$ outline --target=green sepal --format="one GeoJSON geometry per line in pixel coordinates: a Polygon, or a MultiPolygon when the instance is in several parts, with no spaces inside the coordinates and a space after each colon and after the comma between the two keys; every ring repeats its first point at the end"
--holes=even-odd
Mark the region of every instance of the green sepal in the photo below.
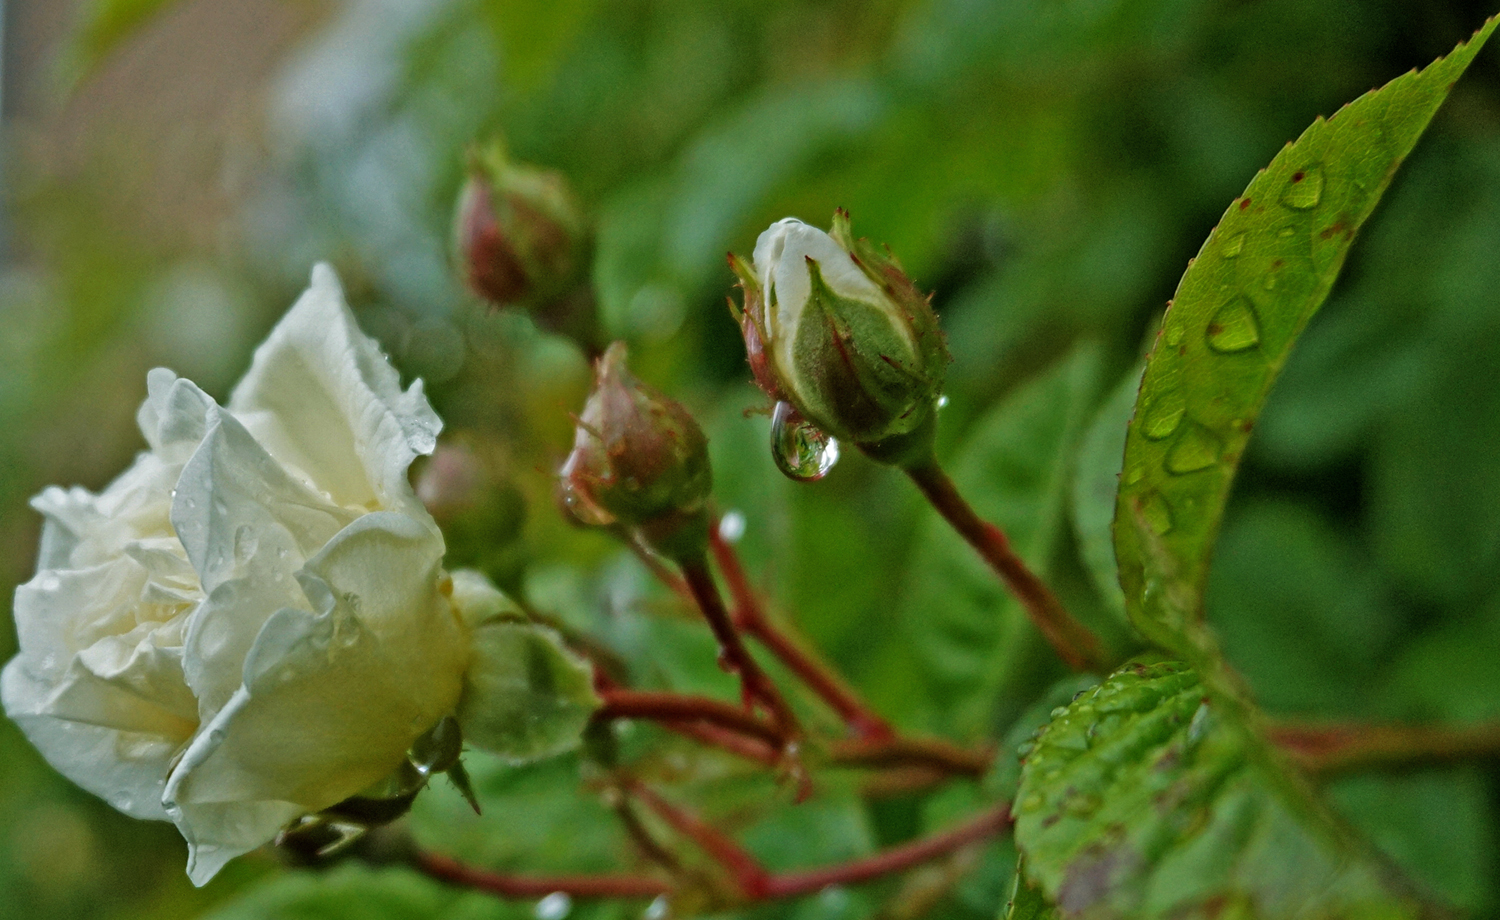
{"type": "Polygon", "coordinates": [[[464,687],[456,715],[467,743],[518,764],[553,756],[578,747],[585,727],[602,702],[593,690],[592,669],[586,661],[566,648],[556,632],[536,624],[497,619],[480,622],[473,630],[474,657],[465,676],[464,687]]]}

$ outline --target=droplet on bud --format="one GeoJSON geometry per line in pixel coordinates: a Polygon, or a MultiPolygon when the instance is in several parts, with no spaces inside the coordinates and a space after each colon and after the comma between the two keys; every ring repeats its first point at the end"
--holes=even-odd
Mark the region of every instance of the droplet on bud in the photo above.
{"type": "Polygon", "coordinates": [[[832,469],[839,459],[838,441],[807,421],[790,403],[783,401],[776,404],[771,427],[771,443],[773,457],[779,469],[791,479],[804,482],[821,480],[832,469]]]}

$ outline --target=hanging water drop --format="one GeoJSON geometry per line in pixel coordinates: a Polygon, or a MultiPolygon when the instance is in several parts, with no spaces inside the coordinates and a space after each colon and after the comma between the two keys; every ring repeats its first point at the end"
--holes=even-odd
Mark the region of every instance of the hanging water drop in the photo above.
{"type": "Polygon", "coordinates": [[[776,404],[771,427],[771,444],[773,457],[779,469],[790,478],[799,481],[815,481],[824,477],[839,460],[838,441],[804,419],[790,403],[782,401],[776,404]]]}
{"type": "Polygon", "coordinates": [[[572,899],[567,893],[558,891],[549,894],[536,903],[534,910],[534,916],[539,920],[561,920],[570,913],[572,906],[572,899]]]}
{"type": "Polygon", "coordinates": [[[1324,186],[1324,176],[1320,167],[1314,166],[1294,173],[1288,182],[1281,197],[1281,203],[1287,207],[1296,210],[1308,210],[1318,205],[1322,197],[1324,186]]]}

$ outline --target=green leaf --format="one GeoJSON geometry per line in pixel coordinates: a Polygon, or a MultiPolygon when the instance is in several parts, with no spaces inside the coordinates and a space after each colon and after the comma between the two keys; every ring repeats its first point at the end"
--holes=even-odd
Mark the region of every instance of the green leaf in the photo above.
{"type": "MultiPolygon", "coordinates": [[[[1099,352],[1090,343],[1080,346],[1041,377],[1015,392],[975,424],[949,473],[980,516],[1004,529],[1020,556],[1035,569],[1043,569],[1062,525],[1071,456],[1097,390],[1099,352]]],[[[937,718],[940,727],[971,735],[987,731],[998,693],[1023,665],[1036,636],[1015,602],[972,548],[932,514],[925,519],[911,561],[911,579],[904,605],[907,627],[927,675],[945,705],[937,718]]]]}
{"type": "MultiPolygon", "coordinates": [[[[1218,658],[1201,623],[1203,594],[1210,555],[1237,465],[1262,406],[1297,337],[1327,295],[1354,238],[1448,92],[1496,26],[1494,18],[1470,41],[1423,71],[1409,73],[1351,103],[1327,121],[1318,120],[1271,162],[1231,206],[1183,277],[1148,363],[1127,438],[1115,531],[1116,551],[1131,620],[1150,640],[1202,666],[1218,658]]],[[[1207,680],[1217,688],[1216,668],[1204,670],[1207,680]]]]}
{"type": "Polygon", "coordinates": [[[1177,662],[1126,665],[1097,688],[1080,696],[1052,721],[1024,762],[1014,831],[1031,880],[1065,917],[1201,918],[1399,918],[1425,915],[1396,871],[1366,852],[1312,797],[1230,707],[1208,696],[1195,671],[1177,662]]]}
{"type": "Polygon", "coordinates": [[[1026,874],[1025,860],[1018,861],[1010,895],[1008,901],[1000,915],[1002,920],[1054,920],[1058,915],[1057,908],[1050,903],[1037,885],[1031,883],[1026,874]]]}
{"type": "Polygon", "coordinates": [[[468,670],[457,714],[466,741],[517,764],[550,756],[578,747],[586,723],[601,703],[592,687],[592,670],[587,662],[567,649],[555,632],[539,625],[496,619],[474,629],[474,658],[468,670]]]}
{"type": "Polygon", "coordinates": [[[1095,586],[1109,609],[1124,619],[1125,599],[1120,584],[1112,531],[1127,429],[1141,381],[1141,368],[1135,367],[1121,382],[1097,412],[1080,445],[1072,494],[1072,521],[1082,557],[1095,586]]]}
{"type": "Polygon", "coordinates": [[[70,62],[75,75],[80,77],[88,75],[115,49],[170,5],[175,0],[93,0],[87,7],[84,22],[78,32],[71,49],[70,62]]]}

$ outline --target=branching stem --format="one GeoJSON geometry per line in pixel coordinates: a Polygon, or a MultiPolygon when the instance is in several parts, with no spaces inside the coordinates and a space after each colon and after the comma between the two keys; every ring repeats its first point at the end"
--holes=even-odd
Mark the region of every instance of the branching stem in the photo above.
{"type": "Polygon", "coordinates": [[[711,551],[735,602],[733,625],[762,644],[835,711],[859,738],[875,740],[893,738],[895,734],[890,725],[867,704],[858,695],[839,674],[805,648],[767,616],[732,545],[722,538],[715,521],[710,537],[711,551]]]}

